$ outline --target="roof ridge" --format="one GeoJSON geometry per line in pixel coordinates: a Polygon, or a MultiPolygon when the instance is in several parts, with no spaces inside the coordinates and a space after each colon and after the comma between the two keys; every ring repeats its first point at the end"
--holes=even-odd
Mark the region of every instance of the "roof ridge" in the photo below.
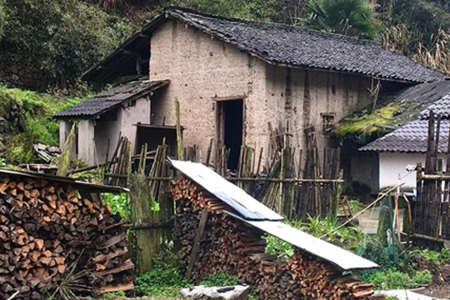
{"type": "MultiPolygon", "coordinates": [[[[176,6],[169,6],[164,9],[164,13],[167,13],[180,11],[184,13],[194,14],[199,16],[221,20],[241,23],[248,24],[252,24],[270,26],[276,26],[309,33],[316,34],[327,37],[334,37],[360,43],[364,43],[376,45],[382,47],[380,43],[375,40],[368,39],[355,37],[342,34],[323,31],[312,29],[306,27],[277,22],[268,22],[258,21],[240,18],[224,16],[207,13],[192,9],[184,7],[176,6]]],[[[392,51],[390,52],[397,53],[392,51]]]]}

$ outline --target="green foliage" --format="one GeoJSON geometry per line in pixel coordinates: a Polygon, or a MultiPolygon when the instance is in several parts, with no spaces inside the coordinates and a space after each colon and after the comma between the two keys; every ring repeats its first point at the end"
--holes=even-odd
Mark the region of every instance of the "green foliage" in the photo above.
{"type": "Polygon", "coordinates": [[[225,272],[220,272],[218,273],[212,274],[207,277],[200,282],[200,285],[209,286],[207,287],[222,286],[229,286],[238,285],[239,281],[237,277],[225,272]]]}
{"type": "Polygon", "coordinates": [[[438,265],[450,263],[450,250],[446,248],[442,248],[440,252],[435,251],[427,249],[415,249],[411,251],[411,254],[416,254],[420,255],[426,259],[433,262],[438,265]]]}
{"type": "Polygon", "coordinates": [[[426,285],[430,284],[432,279],[431,273],[427,270],[421,271],[413,271],[411,276],[407,273],[402,272],[394,268],[387,268],[382,270],[370,271],[366,271],[360,276],[362,280],[367,282],[374,283],[377,289],[386,289],[409,288],[415,288],[426,285]]]}
{"type": "MultiPolygon", "coordinates": [[[[347,226],[337,229],[341,224],[332,218],[309,217],[307,224],[297,220],[291,220],[287,221],[288,224],[296,228],[309,233],[317,237],[321,237],[326,234],[328,234],[326,240],[332,243],[353,251],[356,251],[362,243],[364,239],[364,235],[358,227],[352,226],[347,226]]],[[[266,251],[282,259],[286,259],[290,257],[294,254],[294,248],[290,244],[270,235],[265,236],[266,242],[266,251]]]]}
{"type": "Polygon", "coordinates": [[[332,243],[336,244],[349,250],[356,251],[363,240],[365,236],[358,227],[354,226],[345,226],[337,229],[341,224],[336,220],[332,218],[309,217],[309,223],[300,227],[301,230],[308,232],[313,235],[317,237],[321,237],[326,234],[328,234],[326,240],[332,243]]]}
{"type": "Polygon", "coordinates": [[[384,267],[395,267],[406,264],[409,258],[407,254],[401,249],[399,245],[395,243],[390,245],[384,245],[382,241],[377,237],[367,237],[359,246],[356,252],[357,254],[375,262],[380,265],[384,267]]]}
{"type": "Polygon", "coordinates": [[[180,296],[179,289],[187,287],[192,283],[189,281],[184,279],[179,269],[181,264],[180,257],[173,248],[172,244],[162,246],[160,254],[153,259],[153,269],[137,278],[135,284],[135,290],[139,295],[155,297],[175,297],[180,296]]]}
{"type": "Polygon", "coordinates": [[[180,296],[179,288],[188,287],[190,283],[187,280],[183,279],[178,269],[174,267],[166,268],[155,267],[150,271],[140,276],[136,280],[135,287],[135,291],[139,294],[154,297],[173,297],[180,296]]]}
{"type": "Polygon", "coordinates": [[[219,0],[215,1],[207,0],[174,0],[165,2],[164,6],[168,6],[172,5],[192,8],[204,12],[223,16],[248,19],[250,20],[265,21],[269,21],[275,17],[278,14],[276,8],[277,0],[219,0]]]}
{"type": "Polygon", "coordinates": [[[103,193],[102,195],[104,203],[108,205],[110,208],[112,213],[114,214],[118,214],[123,218],[126,220],[130,220],[131,218],[130,201],[129,197],[127,193],[116,194],[110,193],[103,193]]]}
{"type": "Polygon", "coordinates": [[[33,77],[40,84],[32,84],[31,87],[44,89],[49,86],[72,86],[80,74],[107,54],[126,36],[131,32],[131,28],[117,17],[109,15],[96,7],[77,0],[25,0],[21,1],[5,0],[5,8],[8,20],[5,27],[1,50],[7,56],[15,56],[17,63],[22,65],[24,72],[28,72],[27,76],[33,77]]]}
{"type": "Polygon", "coordinates": [[[347,35],[375,38],[379,28],[375,21],[372,10],[369,6],[367,0],[308,0],[308,15],[304,22],[306,26],[314,29],[319,30],[347,35]]]}
{"type": "Polygon", "coordinates": [[[276,237],[271,235],[267,235],[265,238],[266,242],[266,252],[270,254],[275,255],[279,258],[282,259],[287,259],[293,256],[294,252],[294,249],[292,245],[276,237]]]}
{"type": "Polygon", "coordinates": [[[52,115],[79,102],[80,98],[74,98],[70,99],[64,98],[57,98],[47,94],[42,94],[27,90],[23,90],[15,88],[8,88],[0,85],[0,116],[6,116],[13,106],[19,108],[20,114],[24,115],[24,128],[11,128],[13,135],[9,142],[7,157],[8,161],[25,163],[34,161],[33,144],[39,142],[51,145],[58,145],[59,126],[58,121],[52,119],[52,115]]]}

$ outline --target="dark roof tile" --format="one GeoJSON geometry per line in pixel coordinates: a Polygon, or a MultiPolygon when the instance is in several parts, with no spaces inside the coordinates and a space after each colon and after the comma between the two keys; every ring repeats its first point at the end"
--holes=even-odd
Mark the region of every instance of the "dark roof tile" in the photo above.
{"type": "MultiPolygon", "coordinates": [[[[417,120],[409,123],[378,139],[359,149],[361,151],[393,152],[416,152],[425,153],[427,150],[428,120],[417,120]]],[[[442,120],[441,123],[439,145],[439,152],[443,153],[447,152],[450,120],[442,120]]]]}
{"type": "Polygon", "coordinates": [[[185,22],[228,43],[235,45],[241,50],[255,54],[263,59],[272,63],[303,67],[308,67],[360,73],[365,75],[394,80],[417,82],[435,81],[445,78],[443,74],[433,69],[414,62],[405,56],[383,49],[380,44],[367,40],[363,40],[341,35],[309,30],[299,27],[275,23],[265,23],[215,16],[181,8],[168,8],[166,11],[167,15],[185,22]]]}
{"type": "Polygon", "coordinates": [[[91,118],[102,114],[117,107],[122,103],[126,101],[133,100],[146,95],[155,90],[168,84],[169,80],[161,81],[156,81],[140,80],[131,82],[115,87],[95,96],[54,115],[55,118],[63,119],[66,118],[91,118]]]}
{"type": "Polygon", "coordinates": [[[172,19],[184,22],[216,38],[233,45],[243,51],[251,53],[270,63],[298,67],[305,67],[358,73],[388,80],[396,80],[410,82],[426,82],[440,80],[447,77],[438,71],[414,62],[405,56],[383,49],[380,44],[373,41],[359,39],[341,35],[321,32],[284,24],[256,22],[233,18],[228,18],[202,13],[188,9],[176,7],[169,7],[161,14],[144,26],[142,30],[134,34],[101,62],[91,68],[83,75],[84,79],[91,80],[107,69],[115,62],[120,63],[125,55],[123,49],[131,51],[136,47],[142,48],[155,30],[168,19],[172,19]],[[110,66],[104,70],[102,66],[110,66]]]}

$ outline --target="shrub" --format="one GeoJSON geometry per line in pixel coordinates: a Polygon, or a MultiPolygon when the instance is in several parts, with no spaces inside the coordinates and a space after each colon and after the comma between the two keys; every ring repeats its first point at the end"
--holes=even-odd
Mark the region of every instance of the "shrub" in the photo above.
{"type": "MultiPolygon", "coordinates": [[[[26,70],[24,76],[32,77],[34,82],[30,83],[29,87],[46,89],[50,86],[72,86],[81,73],[98,61],[115,48],[120,41],[131,32],[131,27],[115,16],[107,14],[95,6],[76,0],[24,0],[20,1],[6,0],[4,6],[8,19],[4,29],[4,35],[1,48],[4,57],[14,57],[19,69],[26,70]]],[[[2,67],[9,68],[6,61],[2,67]]]]}

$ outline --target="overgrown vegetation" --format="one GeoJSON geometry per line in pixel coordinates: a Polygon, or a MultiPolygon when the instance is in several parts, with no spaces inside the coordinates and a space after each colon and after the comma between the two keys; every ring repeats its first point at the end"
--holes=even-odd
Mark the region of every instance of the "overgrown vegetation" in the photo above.
{"type": "Polygon", "coordinates": [[[79,102],[81,98],[60,98],[51,96],[47,94],[41,94],[36,92],[0,86],[0,114],[5,120],[3,131],[12,138],[7,141],[6,158],[9,162],[17,162],[26,163],[34,160],[33,144],[39,142],[50,145],[58,145],[59,124],[56,120],[52,119],[52,115],[59,111],[79,102]]]}
{"type": "Polygon", "coordinates": [[[362,273],[361,278],[363,281],[374,283],[377,289],[381,289],[416,288],[421,286],[425,286],[431,283],[432,278],[431,274],[429,270],[418,271],[413,269],[410,274],[398,270],[393,268],[388,268],[390,269],[385,269],[373,271],[367,271],[362,273]]]}
{"type": "MultiPolygon", "coordinates": [[[[317,237],[321,237],[327,234],[327,236],[323,239],[352,251],[356,251],[361,243],[363,242],[364,236],[361,230],[355,226],[346,226],[338,228],[341,224],[339,222],[332,218],[309,217],[308,222],[304,223],[295,220],[293,221],[287,221],[288,224],[296,228],[309,233],[317,237]]],[[[269,253],[277,256],[282,259],[286,259],[292,256],[294,252],[293,246],[273,236],[269,235],[265,237],[267,243],[266,250],[269,253]]]]}
{"type": "Polygon", "coordinates": [[[219,286],[227,286],[238,285],[239,281],[237,277],[225,272],[218,272],[220,273],[215,273],[210,275],[199,283],[202,285],[210,287],[219,286]]]}
{"type": "Polygon", "coordinates": [[[373,11],[369,6],[367,0],[309,0],[308,5],[307,16],[303,23],[306,26],[314,29],[353,36],[357,36],[374,39],[380,27],[376,22],[374,16],[373,11]]]}
{"type": "Polygon", "coordinates": [[[21,1],[9,0],[4,0],[3,10],[6,16],[7,21],[4,27],[4,33],[0,48],[1,53],[0,64],[2,69],[1,76],[8,82],[40,90],[47,90],[49,86],[72,87],[77,84],[77,80],[83,71],[98,61],[116,47],[119,42],[131,32],[131,27],[116,16],[110,15],[94,6],[75,0],[25,0],[21,1]]]}
{"type": "Polygon", "coordinates": [[[450,249],[444,248],[442,248],[440,252],[435,251],[427,249],[415,249],[410,253],[412,254],[416,254],[421,256],[428,260],[433,262],[438,265],[449,264],[450,262],[450,249]]]}
{"type": "Polygon", "coordinates": [[[127,193],[116,194],[110,193],[103,193],[102,195],[104,203],[110,207],[112,213],[115,214],[119,214],[122,218],[126,220],[130,220],[131,218],[130,201],[129,197],[127,193]]]}
{"type": "Polygon", "coordinates": [[[394,123],[396,120],[396,115],[402,108],[400,105],[394,104],[392,105],[388,105],[377,109],[371,112],[367,110],[361,113],[350,116],[341,121],[334,132],[337,137],[354,137],[362,143],[365,143],[385,134],[394,123]]]}
{"type": "Polygon", "coordinates": [[[150,271],[142,275],[137,277],[135,285],[135,291],[140,296],[163,297],[175,297],[180,296],[180,290],[193,284],[188,280],[184,279],[179,267],[181,264],[180,258],[174,249],[172,244],[163,246],[159,255],[153,259],[153,269],[150,271]]]}

